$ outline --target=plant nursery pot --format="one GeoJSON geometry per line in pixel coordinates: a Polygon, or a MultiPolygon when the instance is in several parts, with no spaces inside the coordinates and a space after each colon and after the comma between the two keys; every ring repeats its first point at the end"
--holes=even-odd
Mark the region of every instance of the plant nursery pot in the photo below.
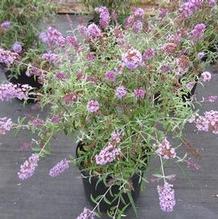
{"type": "Polygon", "coordinates": [[[39,89],[42,87],[42,83],[41,85],[37,80],[37,77],[32,76],[28,77],[25,73],[25,71],[21,72],[17,77],[10,76],[13,75],[11,71],[12,70],[7,70],[6,72],[5,70],[5,75],[7,79],[8,80],[12,83],[15,84],[19,84],[24,85],[22,84],[27,84],[32,87],[38,89],[39,89]]]}
{"type": "MultiPolygon", "coordinates": [[[[198,83],[200,76],[201,78],[201,73],[200,73],[195,77],[195,81],[194,85],[190,91],[191,92],[187,92],[187,94],[183,94],[182,97],[183,102],[187,102],[187,101],[191,100],[191,98],[195,93],[198,83]]],[[[181,82],[180,80],[179,82],[181,82]]]]}
{"type": "MultiPolygon", "coordinates": [[[[26,84],[32,87],[33,87],[34,90],[42,88],[42,84],[41,84],[37,81],[37,77],[32,76],[28,77],[25,73],[25,71],[21,72],[17,77],[14,77],[12,72],[10,71],[12,70],[7,70],[6,72],[5,70],[5,75],[8,81],[12,83],[13,84],[18,84],[22,85],[26,84]]],[[[29,98],[27,101],[27,103],[35,103],[37,100],[35,95],[29,95],[30,100],[29,98]]]]}
{"type": "MultiPolygon", "coordinates": [[[[105,185],[103,181],[98,182],[99,179],[98,176],[94,176],[89,179],[90,176],[88,172],[86,172],[82,171],[81,173],[87,178],[82,178],[85,194],[86,197],[93,206],[96,204],[92,201],[91,196],[95,199],[100,195],[101,195],[105,194],[108,188],[109,187],[105,185]]],[[[106,213],[111,207],[115,207],[116,206],[120,209],[124,208],[127,204],[129,204],[128,209],[131,205],[127,192],[122,194],[123,201],[124,199],[125,204],[121,201],[122,202],[118,203],[118,199],[114,200],[114,196],[110,194],[110,192],[109,191],[106,195],[106,199],[111,203],[109,203],[103,200],[100,202],[99,207],[100,212],[106,213]]],[[[140,176],[136,174],[134,174],[129,180],[132,186],[132,189],[131,194],[134,202],[136,201],[139,195],[140,191],[141,182],[139,182],[140,178],[140,176]]],[[[113,185],[111,189],[111,193],[114,194],[118,194],[119,192],[119,186],[117,185],[113,185]]],[[[110,179],[113,180],[111,179],[113,178],[108,178],[108,182],[110,179]]]]}
{"type": "Polygon", "coordinates": [[[182,97],[183,102],[187,102],[187,101],[191,100],[191,98],[195,93],[198,82],[196,82],[191,90],[191,91],[186,94],[183,94],[182,97]]]}
{"type": "MultiPolygon", "coordinates": [[[[211,65],[215,65],[217,63],[218,59],[218,42],[213,43],[215,44],[210,44],[208,48],[208,52],[209,51],[215,55],[217,55],[215,56],[217,57],[212,60],[210,62],[211,65]]],[[[201,59],[202,62],[206,62],[208,59],[208,55],[206,51],[205,54],[201,59]]]]}
{"type": "MultiPolygon", "coordinates": [[[[90,173],[87,171],[85,171],[80,168],[81,174],[83,175],[82,180],[84,188],[84,192],[87,199],[93,207],[97,204],[92,201],[92,198],[96,199],[98,196],[106,194],[106,198],[109,202],[102,200],[99,205],[99,211],[103,213],[105,213],[113,207],[119,207],[117,208],[122,209],[127,205],[129,206],[124,210],[127,210],[131,205],[128,194],[123,192],[122,197],[123,201],[118,202],[118,199],[114,200],[114,195],[119,193],[119,185],[113,185],[111,188],[111,192],[105,193],[107,192],[109,186],[107,185],[102,181],[98,182],[99,180],[99,176],[90,176],[90,173]]],[[[133,201],[135,202],[139,196],[140,192],[141,182],[139,178],[143,176],[143,172],[138,173],[140,174],[134,174],[129,180],[131,187],[131,193],[133,201]]],[[[109,184],[110,180],[112,180],[112,177],[108,177],[105,181],[109,184]]],[[[77,151],[79,149],[78,148],[82,147],[82,143],[79,143],[77,147],[77,151]]],[[[78,152],[77,155],[78,157],[78,152]]]]}
{"type": "MultiPolygon", "coordinates": [[[[196,82],[190,92],[186,92],[188,93],[182,95],[182,97],[181,97],[183,102],[186,103],[186,102],[191,100],[191,98],[195,93],[198,82],[197,78],[196,81],[196,82]]],[[[160,92],[159,92],[155,94],[154,97],[154,104],[156,105],[161,103],[161,96],[160,92]]]]}

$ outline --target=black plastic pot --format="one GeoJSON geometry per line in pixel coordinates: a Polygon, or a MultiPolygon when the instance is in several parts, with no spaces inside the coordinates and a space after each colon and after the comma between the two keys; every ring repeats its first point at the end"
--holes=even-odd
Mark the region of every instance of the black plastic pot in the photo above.
{"type": "MultiPolygon", "coordinates": [[[[96,199],[98,197],[105,194],[106,193],[106,198],[110,203],[106,202],[107,201],[102,200],[99,205],[99,211],[103,213],[105,213],[113,207],[118,207],[119,209],[123,209],[124,207],[128,205],[128,206],[125,210],[132,206],[127,193],[123,193],[122,195],[122,199],[119,203],[119,199],[114,200],[116,194],[118,194],[120,186],[115,184],[111,188],[111,192],[107,193],[110,183],[113,179],[112,177],[108,177],[106,180],[106,184],[102,181],[98,182],[99,180],[99,176],[90,176],[89,172],[85,171],[80,168],[82,176],[82,180],[84,188],[85,195],[87,199],[91,204],[93,207],[97,204],[92,201],[92,198],[96,199]]],[[[141,184],[140,177],[144,176],[143,175],[143,172],[139,172],[138,174],[134,174],[129,180],[129,182],[131,186],[131,195],[134,202],[136,201],[139,195],[140,191],[141,184]]],[[[76,153],[78,158],[78,149],[79,149],[83,148],[83,144],[79,143],[77,147],[76,153]]]]}
{"type": "MultiPolygon", "coordinates": [[[[10,71],[12,70],[7,70],[6,72],[5,70],[5,75],[8,81],[12,83],[13,84],[18,84],[22,85],[26,84],[34,88],[32,89],[35,90],[42,88],[42,84],[39,83],[37,79],[37,77],[32,76],[28,77],[25,72],[26,72],[26,70],[22,72],[18,75],[16,77],[12,75],[16,75],[14,74],[10,71]]],[[[35,103],[37,100],[35,95],[29,95],[29,100],[28,98],[27,103],[35,103]]]]}
{"type": "MultiPolygon", "coordinates": [[[[89,173],[83,171],[81,172],[84,177],[82,179],[86,198],[88,199],[93,206],[97,205],[92,201],[91,196],[95,199],[100,195],[104,195],[107,191],[108,189],[108,185],[105,185],[103,181],[99,182],[98,184],[99,177],[97,176],[90,177],[89,173]]],[[[127,204],[129,209],[130,206],[131,208],[131,204],[127,193],[123,193],[122,195],[123,201],[120,201],[119,205],[118,203],[118,199],[114,200],[116,194],[118,194],[120,186],[118,185],[113,185],[111,189],[111,194],[109,191],[106,195],[106,199],[110,202],[110,204],[107,202],[103,200],[100,202],[99,207],[100,212],[104,212],[104,213],[111,209],[111,207],[115,207],[116,206],[120,209],[124,208],[127,204]]],[[[140,176],[135,174],[130,179],[130,184],[132,185],[132,189],[131,194],[134,201],[135,202],[139,196],[141,183],[140,180],[140,176]]],[[[109,184],[109,181],[113,179],[112,178],[108,178],[107,180],[109,184]]]]}
{"type": "MultiPolygon", "coordinates": [[[[196,82],[190,92],[185,93],[187,94],[182,94],[182,95],[181,97],[183,102],[186,103],[188,102],[186,101],[190,101],[192,97],[195,93],[197,85],[197,82],[196,82]]],[[[156,93],[154,96],[154,104],[156,105],[161,103],[161,99],[159,98],[161,98],[161,94],[160,93],[156,93]]]]}
{"type": "MultiPolygon", "coordinates": [[[[190,91],[191,92],[186,93],[188,94],[183,94],[182,97],[183,102],[185,102],[190,101],[192,97],[195,93],[198,83],[200,76],[201,78],[201,73],[199,73],[195,78],[195,83],[193,87],[190,91]]],[[[182,78],[180,78],[179,81],[180,84],[182,79],[182,78]]]]}
{"type": "Polygon", "coordinates": [[[7,79],[8,80],[12,83],[15,84],[19,84],[24,85],[22,84],[27,84],[32,87],[38,89],[40,89],[42,86],[43,85],[39,83],[37,79],[37,77],[32,76],[28,77],[25,72],[26,72],[26,70],[17,75],[17,77],[13,76],[14,74],[10,71],[12,70],[7,70],[6,72],[5,70],[5,75],[7,79]]]}
{"type": "MultiPolygon", "coordinates": [[[[208,51],[213,54],[215,55],[215,58],[214,59],[210,61],[210,65],[213,65],[217,63],[218,59],[218,43],[217,40],[214,44],[210,44],[208,48],[208,51]]],[[[201,59],[202,62],[206,62],[208,59],[208,53],[209,52],[205,51],[205,54],[201,59]]]]}

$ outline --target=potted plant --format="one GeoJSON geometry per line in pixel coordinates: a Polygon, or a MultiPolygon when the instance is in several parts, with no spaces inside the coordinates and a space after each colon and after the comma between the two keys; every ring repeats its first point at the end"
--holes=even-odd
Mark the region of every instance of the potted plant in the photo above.
{"type": "MultiPolygon", "coordinates": [[[[121,29],[117,26],[109,26],[106,39],[100,27],[86,28],[81,31],[85,39],[79,42],[75,35],[70,35],[64,40],[62,46],[55,49],[59,56],[59,62],[54,72],[50,71],[47,76],[41,100],[42,107],[49,106],[49,114],[46,119],[34,118],[29,121],[25,118],[15,125],[9,118],[0,118],[0,133],[4,134],[12,128],[19,129],[27,128],[38,135],[38,139],[34,141],[34,153],[21,165],[18,175],[21,180],[26,180],[33,175],[38,165],[39,160],[50,152],[52,138],[58,133],[63,131],[66,135],[75,137],[76,132],[78,145],[76,149],[76,156],[63,159],[50,169],[49,173],[50,177],[56,177],[69,168],[70,163],[77,165],[80,169],[86,194],[94,206],[92,210],[85,208],[77,219],[89,219],[106,212],[111,218],[123,218],[128,207],[132,206],[137,215],[135,204],[141,186],[148,181],[144,173],[149,165],[149,159],[153,157],[159,159],[160,169],[152,175],[158,183],[157,188],[161,209],[166,212],[172,212],[176,204],[175,193],[172,182],[175,177],[174,173],[166,173],[165,166],[169,160],[197,168],[192,159],[192,154],[182,146],[188,144],[183,135],[184,126],[188,122],[194,122],[198,130],[211,131],[217,135],[217,111],[207,113],[203,116],[196,116],[195,107],[189,107],[183,102],[182,97],[193,85],[196,75],[202,72],[200,81],[205,82],[211,80],[211,74],[203,71],[204,67],[197,57],[199,52],[203,49],[211,32],[197,26],[194,20],[190,28],[185,28],[186,22],[178,24],[177,20],[180,10],[176,10],[166,17],[172,25],[169,29],[169,23],[164,24],[157,16],[155,23],[153,19],[149,22],[148,31],[134,31],[130,21],[126,30],[121,29]],[[90,42],[95,46],[96,50],[94,54],[90,54],[90,42]],[[177,35],[180,40],[171,42],[177,35]],[[159,102],[155,101],[158,92],[159,102]]],[[[7,96],[9,90],[5,85],[0,87],[0,100],[10,100],[14,95],[7,96]]],[[[55,46],[60,43],[60,38],[53,39],[49,34],[43,34],[45,42],[55,46]]],[[[143,9],[136,9],[131,16],[135,19],[141,19],[143,9]]],[[[209,5],[202,7],[197,13],[207,16],[204,10],[208,10],[209,5]]],[[[25,92],[20,90],[24,93],[14,92],[15,95],[25,98],[25,92]]],[[[214,8],[210,7],[210,12],[214,14],[214,8]]],[[[188,104],[192,105],[190,99],[188,104]]],[[[81,28],[77,28],[80,33],[81,28]]]]}
{"type": "Polygon", "coordinates": [[[37,77],[26,77],[25,73],[27,70],[27,68],[24,62],[26,61],[31,62],[35,62],[37,58],[36,57],[37,54],[44,52],[45,49],[41,43],[38,39],[39,31],[39,26],[42,21],[52,14],[52,10],[55,10],[51,2],[42,0],[37,1],[33,0],[3,0],[0,5],[0,24],[1,22],[0,31],[0,44],[2,49],[7,49],[19,55],[19,62],[21,59],[24,64],[22,64],[15,62],[9,66],[2,62],[1,62],[6,68],[6,77],[13,83],[20,82],[18,83],[24,84],[29,83],[31,86],[40,87],[40,85],[37,80],[37,77]],[[31,60],[29,60],[33,57],[31,54],[34,49],[35,57],[31,60]]]}

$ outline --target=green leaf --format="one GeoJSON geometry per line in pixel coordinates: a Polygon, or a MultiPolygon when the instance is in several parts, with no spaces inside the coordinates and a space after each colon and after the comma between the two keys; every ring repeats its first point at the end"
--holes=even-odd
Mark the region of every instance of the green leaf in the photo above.
{"type": "Polygon", "coordinates": [[[133,200],[131,192],[127,192],[128,197],[133,208],[136,218],[138,218],[138,214],[137,211],[134,200],[133,200]]]}
{"type": "Polygon", "coordinates": [[[98,203],[95,198],[94,198],[92,194],[90,196],[91,201],[96,204],[98,203]]]}

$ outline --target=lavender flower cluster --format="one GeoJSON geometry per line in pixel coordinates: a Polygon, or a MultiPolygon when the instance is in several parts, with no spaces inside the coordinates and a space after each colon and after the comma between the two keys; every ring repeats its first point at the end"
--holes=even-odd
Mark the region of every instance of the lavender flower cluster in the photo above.
{"type": "Polygon", "coordinates": [[[4,64],[8,66],[13,64],[18,57],[19,55],[16,53],[6,50],[5,50],[1,48],[0,49],[0,63],[4,64]]]}
{"type": "Polygon", "coordinates": [[[58,64],[60,60],[59,55],[56,54],[51,52],[46,52],[48,53],[44,53],[42,56],[42,59],[46,61],[51,64],[57,65],[58,64]]]}
{"type": "Polygon", "coordinates": [[[191,37],[194,42],[198,41],[203,38],[205,30],[206,30],[206,25],[202,23],[195,25],[192,31],[191,32],[191,37]]]}
{"type": "Polygon", "coordinates": [[[199,117],[195,119],[194,124],[195,122],[196,128],[200,131],[207,132],[211,131],[214,134],[218,134],[218,111],[210,110],[212,111],[209,111],[205,112],[203,116],[199,116],[199,117]]]}
{"type": "Polygon", "coordinates": [[[72,46],[75,50],[79,52],[81,49],[82,49],[80,44],[76,36],[72,35],[73,36],[67,36],[66,39],[66,44],[72,46]]]}
{"type": "Polygon", "coordinates": [[[105,78],[106,80],[114,82],[116,79],[116,75],[115,71],[107,71],[105,74],[105,78]]]}
{"type": "Polygon", "coordinates": [[[61,47],[65,46],[66,40],[64,36],[59,31],[53,27],[48,27],[48,30],[45,32],[40,33],[39,37],[42,42],[46,44],[50,47],[61,47]]]}
{"type": "Polygon", "coordinates": [[[7,20],[5,21],[3,21],[0,25],[1,28],[5,31],[9,29],[11,25],[11,22],[7,20]]]}
{"type": "Polygon", "coordinates": [[[134,10],[133,10],[131,15],[128,17],[127,18],[125,24],[126,28],[129,29],[131,28],[135,33],[138,33],[142,31],[143,29],[143,20],[145,13],[143,9],[141,8],[134,8],[134,10]]]}
{"type": "Polygon", "coordinates": [[[108,9],[106,8],[108,7],[100,6],[102,7],[98,7],[94,10],[98,13],[99,13],[99,14],[100,22],[99,20],[100,27],[104,29],[107,28],[110,22],[110,14],[108,9]]]}
{"type": "Polygon", "coordinates": [[[158,149],[156,151],[157,154],[161,156],[165,159],[175,158],[176,157],[176,153],[174,147],[173,149],[170,143],[167,139],[168,138],[164,138],[162,142],[158,145],[158,149]]]}
{"type": "Polygon", "coordinates": [[[101,29],[95,24],[93,23],[91,24],[86,28],[85,35],[87,39],[93,41],[97,40],[102,36],[102,32],[101,29]]]}
{"type": "Polygon", "coordinates": [[[142,88],[136,88],[138,89],[134,89],[134,96],[137,98],[135,99],[141,100],[139,99],[144,99],[145,95],[146,94],[144,89],[142,88]]]}
{"type": "Polygon", "coordinates": [[[120,85],[122,86],[117,87],[115,93],[116,97],[119,99],[120,99],[124,98],[127,94],[127,90],[124,86],[120,85]]]}
{"type": "Polygon", "coordinates": [[[187,2],[183,3],[179,9],[179,11],[181,18],[186,19],[190,17],[197,12],[204,6],[213,7],[216,5],[216,0],[188,0],[187,2]]]}
{"type": "Polygon", "coordinates": [[[27,100],[28,98],[28,91],[32,89],[29,85],[23,85],[15,84],[17,85],[10,83],[0,84],[0,101],[9,101],[15,98],[17,98],[21,100],[27,100]]]}
{"type": "Polygon", "coordinates": [[[177,49],[178,45],[174,43],[168,42],[170,43],[166,43],[162,46],[162,50],[165,54],[170,55],[174,54],[177,49]]]}
{"type": "Polygon", "coordinates": [[[20,54],[22,51],[22,46],[20,42],[15,42],[12,46],[12,51],[18,54],[20,54]]]}
{"type": "Polygon", "coordinates": [[[97,155],[95,156],[96,164],[101,165],[105,165],[112,162],[118,158],[121,152],[120,148],[113,147],[115,146],[109,143],[105,148],[101,150],[101,152],[97,155]]]}
{"type": "Polygon", "coordinates": [[[111,137],[106,147],[101,150],[99,154],[95,156],[95,158],[96,164],[101,165],[105,165],[109,163],[111,163],[119,157],[121,153],[121,149],[116,146],[121,142],[122,134],[120,131],[116,131],[111,134],[111,137]]]}
{"type": "Polygon", "coordinates": [[[157,186],[157,189],[159,197],[160,207],[164,212],[172,212],[176,203],[175,198],[175,192],[173,188],[173,185],[166,182],[165,182],[163,186],[157,186]]]}
{"type": "Polygon", "coordinates": [[[202,102],[208,102],[213,103],[217,101],[218,100],[218,96],[211,95],[209,96],[204,98],[204,96],[201,101],[202,102]]]}
{"type": "Polygon", "coordinates": [[[69,77],[63,72],[57,72],[55,76],[57,79],[63,81],[67,79],[69,77]]]}
{"type": "Polygon", "coordinates": [[[36,117],[36,118],[31,119],[29,122],[30,125],[35,128],[39,128],[43,126],[45,123],[45,121],[41,119],[36,117]]]}
{"type": "Polygon", "coordinates": [[[67,169],[69,168],[69,160],[68,160],[65,158],[66,159],[62,160],[59,162],[50,170],[49,174],[51,177],[55,177],[60,175],[62,173],[67,169]]]}
{"type": "Polygon", "coordinates": [[[98,101],[96,100],[90,100],[89,102],[88,100],[87,107],[88,112],[94,113],[98,111],[100,107],[100,105],[98,101]]]}
{"type": "Polygon", "coordinates": [[[91,41],[96,41],[102,37],[102,32],[100,28],[94,23],[92,23],[87,26],[89,27],[83,26],[85,25],[80,25],[79,28],[79,30],[82,36],[85,37],[86,40],[91,41]]]}
{"type": "Polygon", "coordinates": [[[149,48],[143,53],[142,58],[144,62],[146,62],[153,58],[155,55],[155,50],[153,48],[149,48]]]}
{"type": "Polygon", "coordinates": [[[29,160],[27,160],[21,165],[20,170],[18,173],[18,177],[22,180],[25,180],[33,176],[34,173],[37,166],[38,166],[39,156],[38,154],[33,154],[27,159],[29,160]]]}
{"type": "Polygon", "coordinates": [[[5,135],[7,131],[10,131],[13,126],[13,124],[10,118],[4,117],[2,118],[0,118],[0,135],[5,135]]]}
{"type": "Polygon", "coordinates": [[[86,208],[84,208],[83,212],[75,219],[94,219],[95,215],[95,213],[90,210],[86,208]]]}
{"type": "Polygon", "coordinates": [[[122,59],[123,64],[130,70],[133,70],[139,67],[142,63],[142,55],[138,50],[132,48],[131,50],[130,48],[127,52],[123,54],[122,59]]]}
{"type": "Polygon", "coordinates": [[[206,71],[201,74],[201,79],[202,77],[203,82],[209,82],[212,78],[212,76],[210,72],[206,71]]]}

